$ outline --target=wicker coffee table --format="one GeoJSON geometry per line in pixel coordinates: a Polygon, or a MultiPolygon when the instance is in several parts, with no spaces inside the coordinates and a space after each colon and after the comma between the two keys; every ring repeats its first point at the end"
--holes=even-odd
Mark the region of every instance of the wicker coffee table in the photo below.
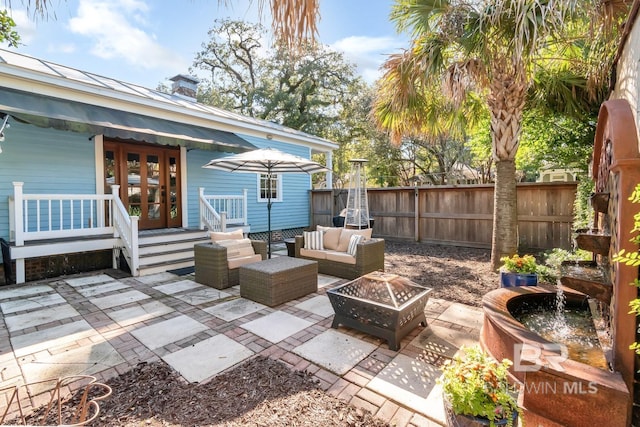
{"type": "Polygon", "coordinates": [[[316,261],[307,260],[281,256],[242,266],[239,271],[240,293],[242,297],[270,306],[275,306],[317,291],[317,284],[318,266],[316,261]]]}
{"type": "Polygon", "coordinates": [[[390,349],[399,351],[401,339],[419,325],[426,326],[426,320],[424,311],[431,289],[416,284],[405,278],[392,274],[380,272],[374,272],[327,291],[328,296],[335,312],[332,328],[337,328],[342,325],[362,331],[386,340],[390,349]]]}

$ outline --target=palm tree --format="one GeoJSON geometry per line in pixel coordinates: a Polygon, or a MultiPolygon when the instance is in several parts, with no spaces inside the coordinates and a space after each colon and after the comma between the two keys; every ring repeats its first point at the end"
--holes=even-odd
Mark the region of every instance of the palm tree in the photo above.
{"type": "Polygon", "coordinates": [[[421,92],[436,80],[442,82],[442,90],[456,108],[465,104],[471,94],[484,100],[490,116],[490,130],[492,141],[492,154],[496,167],[494,199],[492,246],[492,267],[498,269],[500,257],[513,255],[518,250],[515,157],[518,149],[523,114],[535,78],[543,70],[564,70],[552,86],[557,89],[567,110],[580,108],[576,94],[586,94],[586,78],[570,73],[562,55],[564,51],[576,46],[565,37],[569,22],[586,9],[577,9],[579,2],[569,0],[551,1],[505,0],[469,1],[461,0],[396,0],[391,15],[399,31],[411,32],[413,38],[410,50],[390,57],[384,66],[386,71],[382,80],[379,93],[386,98],[387,106],[378,120],[386,125],[396,140],[420,121],[421,92]],[[547,55],[552,51],[561,55],[553,60],[547,55]]]}

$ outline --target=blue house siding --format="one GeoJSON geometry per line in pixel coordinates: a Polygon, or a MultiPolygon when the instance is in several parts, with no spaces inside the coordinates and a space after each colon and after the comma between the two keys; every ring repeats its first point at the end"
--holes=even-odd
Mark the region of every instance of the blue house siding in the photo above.
{"type": "Polygon", "coordinates": [[[56,194],[96,194],[94,142],[89,134],[67,132],[41,128],[13,120],[9,129],[5,131],[5,141],[0,144],[2,151],[0,155],[0,238],[9,239],[9,210],[8,197],[13,195],[13,182],[24,182],[23,193],[56,194]]]}
{"type": "MultiPolygon", "coordinates": [[[[198,213],[198,187],[205,187],[205,194],[214,195],[240,195],[243,189],[247,188],[248,220],[252,232],[268,231],[267,208],[266,202],[258,202],[257,185],[257,175],[252,173],[234,173],[202,168],[202,166],[214,158],[222,157],[230,154],[197,150],[192,150],[187,153],[188,173],[187,171],[189,216],[188,215],[189,226],[194,227],[199,224],[198,213]]],[[[271,226],[273,230],[305,227],[309,225],[309,212],[308,191],[311,187],[311,177],[303,173],[284,174],[282,178],[282,202],[273,202],[271,213],[271,226]]],[[[240,135],[258,148],[270,147],[305,158],[310,158],[310,150],[306,147],[283,143],[248,136],[240,135]]]]}

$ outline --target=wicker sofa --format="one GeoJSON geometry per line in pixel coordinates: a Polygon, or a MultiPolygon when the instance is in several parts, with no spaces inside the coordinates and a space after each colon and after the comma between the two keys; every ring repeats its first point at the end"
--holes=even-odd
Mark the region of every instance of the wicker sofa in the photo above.
{"type": "Polygon", "coordinates": [[[371,229],[365,230],[358,230],[344,229],[340,227],[326,227],[318,226],[316,231],[320,231],[323,236],[323,250],[305,249],[305,239],[304,235],[295,236],[295,257],[317,261],[319,273],[349,279],[353,279],[374,271],[384,271],[384,239],[371,238],[371,229]],[[354,234],[364,235],[364,241],[357,243],[355,255],[350,255],[346,250],[350,237],[354,234]]]}
{"type": "Polygon", "coordinates": [[[210,233],[213,241],[194,245],[195,277],[195,282],[219,289],[224,289],[239,284],[239,267],[246,264],[257,262],[267,259],[267,241],[243,239],[242,231],[226,233],[210,233]]]}

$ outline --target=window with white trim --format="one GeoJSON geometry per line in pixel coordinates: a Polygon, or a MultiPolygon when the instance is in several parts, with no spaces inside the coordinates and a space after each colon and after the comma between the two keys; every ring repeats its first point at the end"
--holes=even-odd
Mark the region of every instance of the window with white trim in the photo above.
{"type": "MultiPolygon", "coordinates": [[[[282,182],[281,175],[275,174],[271,174],[271,202],[278,202],[282,201],[282,182]]],[[[267,174],[259,174],[258,177],[258,202],[268,202],[269,190],[269,180],[267,174]]]]}

